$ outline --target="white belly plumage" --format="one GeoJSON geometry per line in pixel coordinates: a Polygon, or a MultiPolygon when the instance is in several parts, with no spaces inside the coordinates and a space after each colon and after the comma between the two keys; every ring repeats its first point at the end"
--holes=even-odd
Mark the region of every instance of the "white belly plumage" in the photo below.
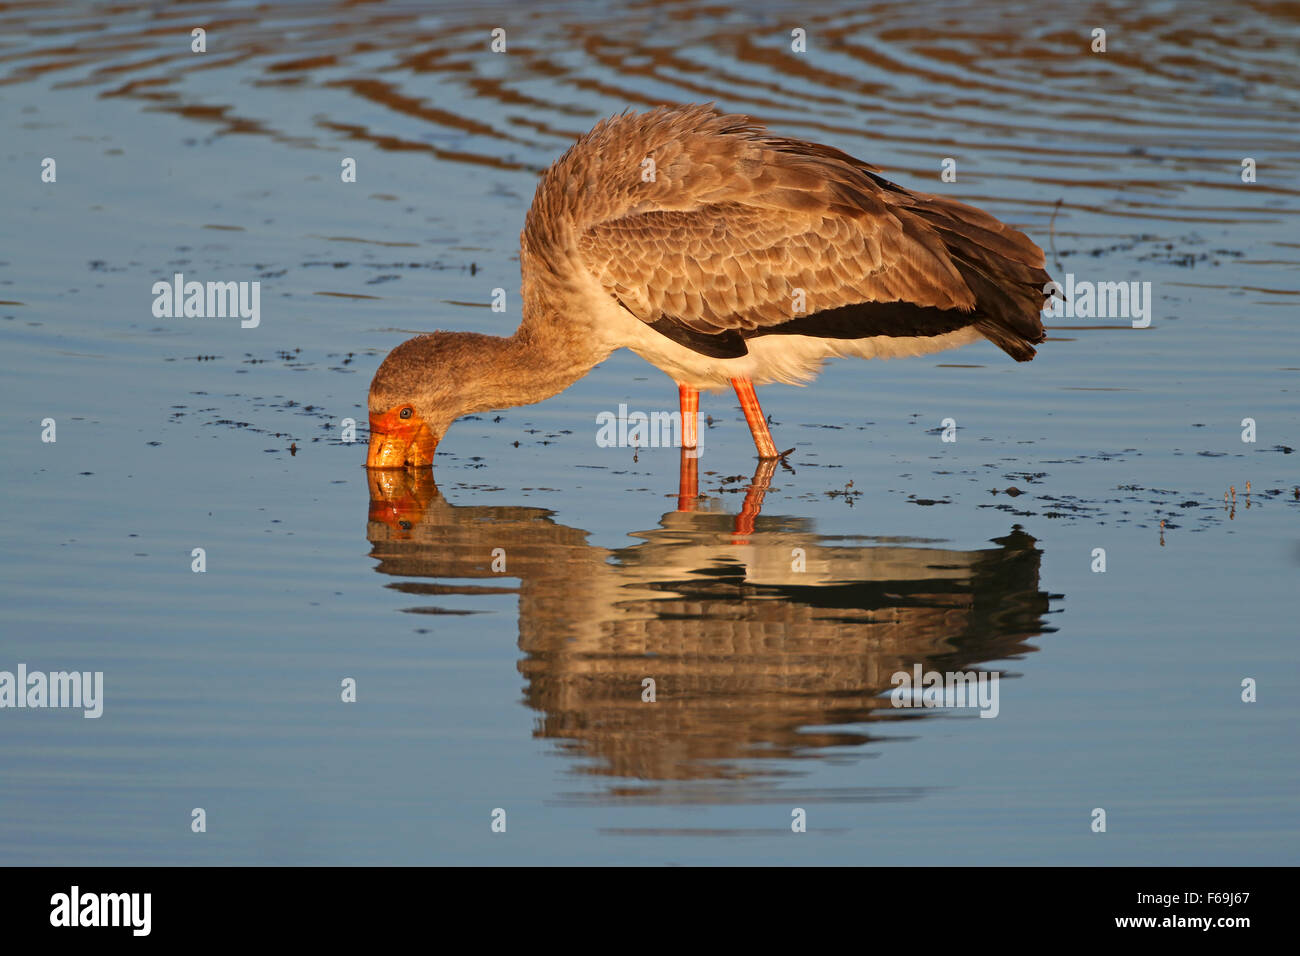
{"type": "Polygon", "coordinates": [[[845,357],[884,359],[925,355],[970,344],[983,338],[975,329],[970,327],[934,336],[878,336],[861,339],[824,339],[813,336],[782,334],[765,335],[747,339],[748,354],[737,358],[717,358],[704,355],[669,339],[619,308],[621,315],[608,317],[618,324],[617,345],[630,349],[680,383],[711,391],[729,387],[731,378],[749,378],[756,386],[775,383],[802,385],[814,379],[827,359],[845,357]]]}
{"type": "Polygon", "coordinates": [[[628,348],[682,384],[709,391],[729,388],[732,378],[749,378],[755,385],[778,384],[805,385],[815,378],[827,359],[846,357],[878,359],[919,356],[964,346],[984,338],[973,326],[934,336],[878,336],[860,339],[826,339],[807,335],[773,334],[747,339],[748,354],[734,359],[709,357],[678,343],[649,327],[613,300],[594,280],[583,291],[586,307],[580,311],[591,324],[592,336],[609,349],[628,348]]]}

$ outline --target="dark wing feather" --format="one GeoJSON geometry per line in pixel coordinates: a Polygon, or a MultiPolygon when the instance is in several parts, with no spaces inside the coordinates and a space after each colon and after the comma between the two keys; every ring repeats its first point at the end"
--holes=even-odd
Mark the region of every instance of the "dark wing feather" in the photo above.
{"type": "MultiPolygon", "coordinates": [[[[930,335],[971,325],[1019,360],[1033,357],[1032,344],[1045,338],[1039,317],[1047,279],[1041,250],[1024,235],[979,210],[953,200],[908,191],[876,175],[873,167],[830,147],[770,136],[743,117],[713,117],[696,132],[676,128],[670,142],[645,141],[647,155],[660,159],[659,176],[639,191],[628,186],[629,200],[600,220],[584,224],[577,241],[583,261],[602,286],[640,320],[707,355],[711,336],[794,332],[850,338],[881,334],[930,335]],[[817,333],[819,315],[829,332],[817,333]]],[[[724,355],[736,347],[730,337],[716,346],[724,355]]]]}

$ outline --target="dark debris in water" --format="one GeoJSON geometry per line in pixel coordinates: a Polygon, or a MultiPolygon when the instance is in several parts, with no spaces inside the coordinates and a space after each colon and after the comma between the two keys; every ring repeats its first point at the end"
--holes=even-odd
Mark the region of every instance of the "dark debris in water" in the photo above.
{"type": "MultiPolygon", "coordinates": [[[[328,432],[338,428],[344,418],[352,418],[357,424],[357,432],[351,445],[364,443],[368,437],[365,433],[366,413],[362,404],[335,411],[328,410],[320,404],[278,394],[269,395],[229,392],[223,397],[247,403],[256,414],[246,413],[237,418],[230,415],[219,415],[219,411],[229,411],[225,405],[194,409],[193,414],[213,416],[204,422],[204,426],[218,426],[284,440],[286,446],[262,449],[269,454],[280,454],[287,451],[295,457],[302,443],[326,441],[329,445],[344,445],[340,440],[330,440],[328,432]],[[325,436],[306,438],[294,428],[286,429],[282,420],[269,421],[265,415],[272,412],[315,419],[317,429],[327,432],[325,436]]],[[[296,372],[313,370],[355,373],[355,369],[343,367],[352,364],[358,353],[325,353],[323,359],[303,354],[302,347],[276,349],[264,355],[246,351],[239,361],[241,365],[262,366],[296,372]]],[[[169,422],[178,425],[186,415],[187,405],[170,405],[169,422]]],[[[190,360],[222,362],[225,356],[169,357],[165,361],[190,360]]],[[[191,395],[208,395],[208,391],[194,390],[191,395]]],[[[237,369],[235,373],[245,373],[248,369],[237,369]]]]}
{"type": "Polygon", "coordinates": [[[826,496],[832,498],[842,497],[851,508],[857,499],[861,497],[863,493],[853,487],[854,483],[851,479],[841,489],[832,489],[825,492],[826,496]]]}
{"type": "MultiPolygon", "coordinates": [[[[991,496],[1014,500],[974,503],[976,508],[997,510],[1020,519],[1037,518],[1060,521],[1085,521],[1101,526],[1111,523],[1175,530],[1188,523],[1192,532],[1205,530],[1278,502],[1294,508],[1300,501],[1300,485],[1236,495],[1231,492],[1147,487],[1134,483],[1118,484],[1114,494],[1091,500],[1069,494],[1040,494],[1060,479],[1047,471],[1026,469],[1024,457],[1010,456],[959,470],[936,470],[933,475],[950,484],[958,474],[986,489],[991,496]],[[985,469],[996,469],[1008,483],[1002,487],[988,487],[985,469]]],[[[172,424],[183,424],[186,416],[208,417],[204,424],[278,440],[277,447],[265,446],[265,454],[294,454],[308,441],[355,449],[367,440],[364,402],[331,409],[314,393],[289,396],[277,391],[276,371],[360,371],[349,367],[359,353],[305,353],[299,348],[244,353],[239,364],[253,367],[260,389],[230,392],[194,390],[187,393],[196,396],[222,395],[218,403],[205,408],[173,403],[166,412],[172,424]],[[347,446],[336,437],[344,417],[357,422],[356,442],[347,446]],[[314,420],[315,438],[302,437],[302,419],[314,420]],[[231,399],[242,406],[240,415],[232,414],[231,399]]],[[[1101,461],[1118,461],[1121,468],[1144,453],[1134,447],[1035,461],[1038,466],[1069,466],[1101,461]]],[[[799,499],[841,499],[851,507],[866,495],[851,480],[839,486],[821,490],[786,487],[786,495],[799,499]]],[[[749,473],[725,475],[703,470],[715,494],[747,492],[753,480],[749,473]]],[[[967,503],[967,499],[950,492],[944,497],[927,497],[910,491],[906,485],[893,491],[920,508],[967,503]]],[[[540,447],[575,432],[569,428],[551,432],[524,421],[522,430],[540,447]]],[[[489,468],[498,463],[474,455],[463,459],[451,456],[446,464],[464,470],[489,468]]],[[[174,357],[166,360],[212,363],[219,371],[224,355],[174,357]]],[[[507,491],[494,485],[460,484],[467,492],[507,491]]],[[[1261,452],[1289,454],[1295,450],[1283,444],[1257,448],[1261,452]]],[[[503,422],[505,415],[466,416],[467,420],[503,422]]],[[[1207,458],[1243,457],[1225,452],[1204,451],[1197,454],[1207,458]]],[[[910,484],[913,477],[904,461],[898,478],[910,484]]],[[[849,426],[842,424],[811,424],[804,426],[840,430],[849,426]]],[[[610,474],[643,476],[649,473],[617,469],[610,474]]],[[[606,470],[608,465],[577,463],[574,467],[606,470]]],[[[562,489],[530,489],[526,491],[560,493],[562,489]]],[[[628,490],[663,491],[658,486],[628,490]]],[[[439,613],[435,608],[414,613],[439,613]]]]}
{"type": "MultiPolygon", "coordinates": [[[[1225,520],[1236,521],[1239,506],[1243,512],[1259,509],[1269,502],[1285,500],[1288,495],[1293,501],[1300,501],[1300,487],[1289,489],[1277,488],[1236,493],[1235,487],[1218,494],[1199,493],[1199,497],[1191,497],[1187,491],[1146,487],[1135,484],[1124,484],[1116,487],[1123,495],[1098,501],[1090,501],[1071,495],[1035,495],[1033,501],[1045,503],[1046,510],[1039,512],[1022,505],[1020,509],[1009,504],[981,504],[976,507],[999,510],[1018,517],[1042,517],[1050,519],[1086,519],[1102,526],[1110,516],[1119,524],[1136,523],[1137,528],[1158,526],[1165,530],[1176,530],[1183,526],[1173,520],[1194,511],[1197,524],[1191,530],[1202,531],[1225,520]],[[1151,515],[1150,522],[1134,519],[1139,515],[1151,515]]],[[[1011,490],[990,489],[992,494],[1010,494],[1011,490]]],[[[1030,494],[1017,489],[1017,496],[1030,494]]]]}
{"type": "Polygon", "coordinates": [[[1156,262],[1190,269],[1199,264],[1220,265],[1223,258],[1241,258],[1244,254],[1243,250],[1207,249],[1208,240],[1197,233],[1190,233],[1173,239],[1145,233],[1121,242],[1084,249],[1061,249],[1057,256],[1062,259],[1079,255],[1097,258],[1118,253],[1131,253],[1140,247],[1148,248],[1129,257],[1136,262],[1156,262]]]}

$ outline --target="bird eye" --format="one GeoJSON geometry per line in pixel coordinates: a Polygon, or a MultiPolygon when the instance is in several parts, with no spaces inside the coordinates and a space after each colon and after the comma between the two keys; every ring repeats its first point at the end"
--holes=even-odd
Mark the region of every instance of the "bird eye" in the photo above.
{"type": "Polygon", "coordinates": [[[412,408],[408,406],[404,408],[400,411],[399,416],[402,419],[408,419],[412,416],[413,412],[412,408]]]}
{"type": "Polygon", "coordinates": [[[400,528],[404,530],[411,530],[413,526],[410,521],[403,520],[399,522],[400,528]]]}

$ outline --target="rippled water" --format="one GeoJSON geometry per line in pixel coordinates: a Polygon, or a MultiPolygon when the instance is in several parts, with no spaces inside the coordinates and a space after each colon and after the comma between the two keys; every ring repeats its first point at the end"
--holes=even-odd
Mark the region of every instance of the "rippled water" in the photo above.
{"type": "Polygon", "coordinates": [[[1297,174],[1296,9],[1293,4],[967,5],[687,4],[476,4],[469,12],[417,4],[7,4],[0,8],[0,344],[2,669],[104,671],[105,712],[0,709],[0,860],[11,863],[461,862],[1295,863],[1297,846],[1295,584],[1300,556],[1297,174]],[[870,160],[902,184],[977,203],[1041,243],[1054,276],[1152,283],[1152,322],[1054,318],[1036,361],[1018,366],[988,344],[905,362],[833,364],[813,388],[763,390],[779,446],[797,448],[754,512],[752,442],[732,397],[707,396],[700,499],[680,499],[677,450],[598,448],[595,419],[602,410],[672,408],[672,383],[632,354],[620,353],[551,401],[457,423],[439,449],[435,475],[368,479],[363,469],[366,384],[385,352],[412,332],[454,327],[503,334],[518,322],[518,234],[539,172],[597,120],[625,108],[706,100],[870,160]],[[151,285],[174,275],[262,282],[261,321],[153,318],[151,285]],[[891,675],[914,666],[999,675],[999,716],[890,707],[891,675]],[[344,418],[362,422],[358,444],[339,441],[344,418]],[[207,28],[207,53],[189,52],[194,26],[207,28]],[[807,810],[808,833],[789,832],[794,807],[807,810]],[[358,182],[339,181],[344,157],[357,160],[358,182]],[[190,832],[192,808],[207,811],[207,833],[190,832]],[[1095,27],[1107,30],[1107,53],[1088,50],[1095,27]],[[506,30],[506,54],[488,50],[493,28],[506,30]],[[1241,702],[1244,678],[1259,681],[1258,702],[1241,702]],[[339,701],[343,679],[356,679],[357,703],[339,701]],[[1095,807],[1107,810],[1108,832],[1090,832],[1095,807]],[[507,811],[507,833],[490,832],[493,809],[507,811]],[[195,547],[206,549],[207,573],[190,572],[195,547]]]}

